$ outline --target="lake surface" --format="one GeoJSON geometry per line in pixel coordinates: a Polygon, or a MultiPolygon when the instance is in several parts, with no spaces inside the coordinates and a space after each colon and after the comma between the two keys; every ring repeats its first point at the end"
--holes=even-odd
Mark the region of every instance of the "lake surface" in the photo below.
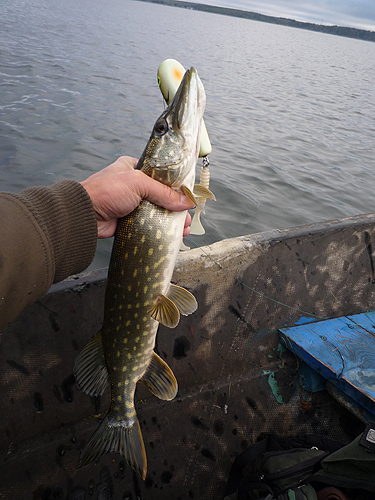
{"type": "MultiPolygon", "coordinates": [[[[207,97],[205,120],[213,147],[210,157],[211,187],[217,198],[217,203],[208,202],[203,222],[207,234],[192,239],[201,246],[225,238],[375,211],[375,44],[361,41],[219,15],[128,0],[3,0],[0,7],[0,189],[16,192],[33,185],[48,185],[63,179],[82,180],[124,154],[139,157],[149,137],[154,123],[164,107],[156,79],[157,68],[165,58],[176,58],[186,67],[195,65],[205,86],[207,97]]],[[[108,265],[112,241],[100,241],[92,269],[108,265]]]]}

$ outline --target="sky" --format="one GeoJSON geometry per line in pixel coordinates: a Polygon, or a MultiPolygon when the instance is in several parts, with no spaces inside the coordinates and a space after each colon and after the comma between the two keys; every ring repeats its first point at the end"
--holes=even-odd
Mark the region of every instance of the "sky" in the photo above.
{"type": "Polygon", "coordinates": [[[283,17],[305,22],[310,22],[320,24],[346,26],[375,31],[375,0],[191,0],[201,3],[226,7],[255,12],[276,17],[283,17]]]}

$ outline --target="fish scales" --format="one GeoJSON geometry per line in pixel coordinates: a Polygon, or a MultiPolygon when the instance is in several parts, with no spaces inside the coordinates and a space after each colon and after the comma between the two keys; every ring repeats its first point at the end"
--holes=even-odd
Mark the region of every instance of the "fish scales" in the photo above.
{"type": "Polygon", "coordinates": [[[182,236],[182,232],[185,213],[172,212],[152,204],[144,200],[132,214],[119,222],[112,254],[106,294],[103,333],[103,346],[105,355],[110,359],[109,367],[110,377],[113,382],[113,397],[116,402],[122,395],[122,382],[125,372],[134,384],[142,377],[150,362],[155,343],[155,339],[159,322],[153,319],[149,313],[150,305],[156,301],[159,295],[167,293],[179,247],[179,240],[182,236]]]}
{"type": "MultiPolygon", "coordinates": [[[[181,314],[190,314],[198,308],[195,299],[187,290],[170,283],[175,263],[181,242],[186,212],[172,212],[143,200],[131,214],[119,220],[114,240],[107,280],[103,325],[101,330],[84,348],[76,359],[74,371],[78,387],[91,396],[104,393],[109,379],[111,387],[111,402],[109,410],[96,431],[89,440],[81,454],[80,465],[85,465],[107,452],[116,451],[124,456],[135,471],[145,478],[147,470],[146,453],[134,403],[134,395],[137,382],[142,381],[154,395],[165,400],[173,399],[177,392],[177,382],[170,368],[154,351],[155,339],[159,322],[172,328],[177,325],[181,314]]],[[[146,174],[183,193],[196,202],[192,192],[199,149],[199,132],[205,105],[204,89],[195,69],[187,71],[173,100],[156,122],[151,136],[137,166],[146,174]]],[[[198,197],[214,199],[212,193],[201,189],[198,197]]]]}

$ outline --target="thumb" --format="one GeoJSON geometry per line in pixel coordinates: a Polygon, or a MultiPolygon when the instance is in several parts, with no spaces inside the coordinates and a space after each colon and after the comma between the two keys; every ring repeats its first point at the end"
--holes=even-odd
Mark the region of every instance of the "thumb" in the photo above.
{"type": "Polygon", "coordinates": [[[144,190],[142,197],[150,202],[172,211],[181,211],[190,209],[194,207],[194,204],[190,201],[188,197],[181,193],[176,191],[156,180],[146,176],[145,182],[143,186],[144,190]]]}

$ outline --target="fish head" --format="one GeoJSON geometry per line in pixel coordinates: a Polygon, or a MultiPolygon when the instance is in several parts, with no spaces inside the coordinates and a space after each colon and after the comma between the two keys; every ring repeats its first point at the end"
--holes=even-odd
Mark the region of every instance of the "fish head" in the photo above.
{"type": "Polygon", "coordinates": [[[206,101],[204,88],[196,70],[192,67],[186,72],[172,101],[155,123],[151,136],[138,164],[138,168],[153,178],[173,188],[177,189],[184,185],[191,189],[194,183],[195,171],[199,150],[200,129],[206,101]]]}

